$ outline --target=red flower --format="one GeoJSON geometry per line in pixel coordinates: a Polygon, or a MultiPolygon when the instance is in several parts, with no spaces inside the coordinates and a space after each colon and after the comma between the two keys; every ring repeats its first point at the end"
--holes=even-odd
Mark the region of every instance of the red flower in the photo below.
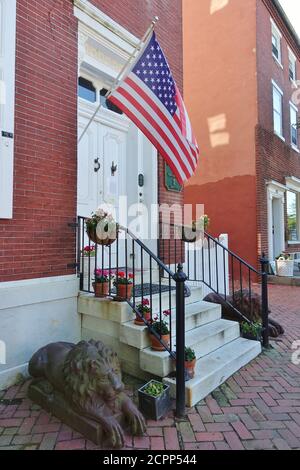
{"type": "Polygon", "coordinates": [[[128,277],[129,279],[133,279],[134,277],[135,276],[131,273],[129,273],[128,277]]]}
{"type": "Polygon", "coordinates": [[[171,315],[171,311],[170,310],[166,310],[162,313],[165,314],[163,315],[167,317],[171,315]]]}
{"type": "Polygon", "coordinates": [[[145,306],[151,305],[150,304],[150,303],[148,299],[143,299],[142,301],[142,305],[145,306]]]}
{"type": "Polygon", "coordinates": [[[118,272],[117,275],[117,277],[124,278],[125,277],[125,273],[123,272],[118,272]]]}

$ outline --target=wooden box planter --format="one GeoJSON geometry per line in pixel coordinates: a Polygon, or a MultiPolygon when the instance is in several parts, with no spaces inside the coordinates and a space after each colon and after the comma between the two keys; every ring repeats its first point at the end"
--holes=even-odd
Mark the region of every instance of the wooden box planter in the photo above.
{"type": "Polygon", "coordinates": [[[164,383],[164,389],[161,395],[156,397],[152,396],[148,394],[144,391],[150,383],[159,383],[153,379],[138,390],[139,408],[142,413],[146,418],[151,419],[156,421],[166,416],[171,406],[170,393],[170,387],[164,383]]]}
{"type": "Polygon", "coordinates": [[[294,271],[294,260],[276,260],[276,272],[278,276],[287,277],[293,277],[294,271]]]}

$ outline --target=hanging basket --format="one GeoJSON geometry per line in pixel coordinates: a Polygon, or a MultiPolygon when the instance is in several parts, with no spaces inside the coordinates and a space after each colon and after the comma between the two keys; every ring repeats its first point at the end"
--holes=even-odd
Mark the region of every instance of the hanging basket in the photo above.
{"type": "Polygon", "coordinates": [[[95,243],[100,245],[109,246],[113,243],[115,242],[116,238],[100,238],[97,236],[96,229],[93,227],[87,227],[86,230],[87,234],[91,240],[95,243]]]}

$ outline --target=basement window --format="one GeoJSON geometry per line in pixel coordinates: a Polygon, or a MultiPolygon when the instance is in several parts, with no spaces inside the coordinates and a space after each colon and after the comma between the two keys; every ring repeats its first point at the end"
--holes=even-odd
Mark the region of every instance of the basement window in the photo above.
{"type": "Polygon", "coordinates": [[[78,84],[78,96],[90,102],[95,103],[96,101],[96,90],[92,82],[82,77],[79,77],[78,84]]]}

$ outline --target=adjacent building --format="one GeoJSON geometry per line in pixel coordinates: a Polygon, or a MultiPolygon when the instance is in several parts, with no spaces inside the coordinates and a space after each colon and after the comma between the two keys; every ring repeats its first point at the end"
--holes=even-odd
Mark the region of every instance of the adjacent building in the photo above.
{"type": "Polygon", "coordinates": [[[187,0],[183,3],[184,31],[184,66],[185,74],[184,87],[185,99],[201,149],[201,160],[195,176],[185,186],[185,202],[195,204],[200,202],[205,204],[205,211],[211,219],[210,231],[215,234],[224,231],[229,234],[230,248],[254,265],[263,251],[267,254],[272,262],[282,251],[293,252],[300,251],[300,151],[299,132],[296,125],[300,103],[300,43],[299,38],[277,0],[203,0],[199,2],[187,0]]]}

